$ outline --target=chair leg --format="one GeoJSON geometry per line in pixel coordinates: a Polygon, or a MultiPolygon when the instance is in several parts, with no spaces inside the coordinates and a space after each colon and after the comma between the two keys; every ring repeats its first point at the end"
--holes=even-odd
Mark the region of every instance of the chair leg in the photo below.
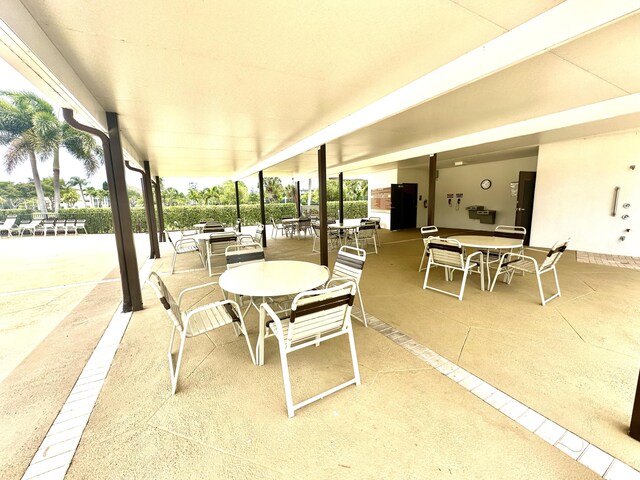
{"type": "Polygon", "coordinates": [[[172,331],[168,354],[169,360],[170,372],[172,388],[172,394],[175,394],[177,387],[177,382],[183,354],[186,335],[180,332],[180,344],[176,363],[174,366],[173,359],[173,355],[172,353],[174,340],[175,338],[176,327],[174,325],[172,331]]]}
{"type": "MultiPolygon", "coordinates": [[[[425,278],[423,284],[423,289],[425,289],[427,288],[429,273],[430,273],[431,259],[430,257],[427,264],[425,278]]],[[[446,275],[446,268],[445,270],[445,277],[446,275]]]]}
{"type": "Polygon", "coordinates": [[[360,304],[361,308],[362,316],[362,321],[365,327],[367,327],[367,323],[366,316],[364,308],[360,290],[359,284],[357,284],[356,287],[360,304]]]}
{"type": "Polygon", "coordinates": [[[294,417],[294,408],[293,404],[291,386],[289,373],[287,356],[285,348],[284,342],[278,339],[280,354],[285,394],[286,405],[289,418],[294,417]]]}
{"type": "Polygon", "coordinates": [[[361,381],[358,363],[355,344],[352,327],[350,327],[348,333],[349,342],[350,346],[352,361],[356,385],[360,385],[361,381]]]}
{"type": "Polygon", "coordinates": [[[171,274],[175,273],[174,272],[175,265],[176,261],[177,253],[178,252],[174,251],[172,262],[171,269],[171,274]]]}
{"type": "Polygon", "coordinates": [[[543,306],[544,306],[546,302],[544,296],[541,280],[539,272],[536,271],[537,283],[538,283],[539,293],[541,298],[541,302],[543,306]]]}
{"type": "Polygon", "coordinates": [[[467,268],[464,272],[461,284],[460,292],[458,296],[458,298],[461,302],[462,301],[464,292],[464,290],[467,278],[469,272],[467,268]]]}
{"type": "Polygon", "coordinates": [[[423,267],[422,266],[427,252],[427,248],[425,248],[422,255],[420,264],[418,272],[422,271],[423,269],[423,267]]]}
{"type": "Polygon", "coordinates": [[[256,356],[253,351],[249,338],[248,333],[244,324],[244,323],[239,324],[239,325],[234,322],[233,324],[235,328],[236,328],[244,335],[249,351],[252,361],[255,365],[257,365],[256,358],[256,356]]]}

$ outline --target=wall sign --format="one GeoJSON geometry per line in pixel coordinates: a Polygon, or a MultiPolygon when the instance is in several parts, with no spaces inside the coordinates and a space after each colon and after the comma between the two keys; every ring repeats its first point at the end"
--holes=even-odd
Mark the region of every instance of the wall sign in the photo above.
{"type": "Polygon", "coordinates": [[[371,192],[371,206],[372,210],[376,210],[391,211],[391,188],[390,188],[372,189],[371,192]]]}

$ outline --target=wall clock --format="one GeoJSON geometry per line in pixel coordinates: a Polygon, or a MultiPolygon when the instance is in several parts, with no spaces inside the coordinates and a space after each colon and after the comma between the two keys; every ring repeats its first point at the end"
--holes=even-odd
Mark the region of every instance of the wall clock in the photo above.
{"type": "Polygon", "coordinates": [[[485,179],[481,181],[480,185],[482,189],[487,190],[492,186],[492,183],[490,179],[485,179]]]}

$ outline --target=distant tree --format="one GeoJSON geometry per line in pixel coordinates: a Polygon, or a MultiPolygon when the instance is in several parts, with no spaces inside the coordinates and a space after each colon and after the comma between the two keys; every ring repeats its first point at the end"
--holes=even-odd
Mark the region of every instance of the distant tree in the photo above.
{"type": "Polygon", "coordinates": [[[67,204],[67,208],[69,208],[80,200],[80,197],[76,191],[76,190],[68,186],[61,189],[61,201],[67,204]]]}
{"type": "Polygon", "coordinates": [[[142,198],[140,191],[132,187],[128,187],[127,190],[128,197],[129,199],[129,203],[131,207],[134,207],[143,203],[142,198]]]}
{"type": "Polygon", "coordinates": [[[292,184],[290,184],[284,187],[284,195],[285,197],[287,202],[292,203],[297,203],[297,196],[298,198],[296,185],[292,184]]]}
{"type": "Polygon", "coordinates": [[[201,200],[201,194],[199,190],[197,188],[197,184],[191,182],[189,185],[188,191],[186,195],[187,198],[191,204],[196,204],[194,205],[200,204],[201,200]]]}
{"type": "Polygon", "coordinates": [[[96,189],[94,193],[95,197],[94,197],[97,201],[99,207],[107,206],[106,205],[106,201],[109,196],[109,192],[103,189],[96,189]]]}
{"type": "Polygon", "coordinates": [[[363,180],[358,179],[354,180],[344,180],[344,190],[345,200],[353,201],[362,200],[366,200],[368,191],[368,180],[363,180]]]}
{"type": "Polygon", "coordinates": [[[187,203],[186,196],[173,187],[169,187],[162,190],[162,195],[163,205],[170,206],[180,205],[184,205],[187,203]]]}
{"type": "Polygon", "coordinates": [[[259,194],[258,191],[252,189],[249,193],[247,199],[247,203],[250,204],[256,204],[260,202],[259,194]]]}
{"type": "Polygon", "coordinates": [[[213,186],[211,187],[205,188],[200,191],[200,197],[199,195],[200,200],[206,205],[216,205],[220,204],[220,192],[218,186],[213,186]]]}
{"type": "Polygon", "coordinates": [[[265,177],[263,184],[265,199],[265,203],[280,203],[284,196],[284,188],[281,179],[277,177],[265,177]]]}
{"type": "MultiPolygon", "coordinates": [[[[236,205],[235,182],[228,180],[219,185],[220,195],[220,203],[223,205],[236,205]]],[[[240,204],[244,204],[248,202],[249,193],[248,192],[248,188],[244,182],[238,181],[239,198],[240,204]]]]}
{"type": "Polygon", "coordinates": [[[9,174],[21,163],[28,160],[30,164],[39,208],[43,214],[47,211],[37,163],[37,158],[36,154],[42,151],[42,143],[36,128],[39,118],[46,115],[51,106],[36,95],[30,92],[0,91],[0,100],[0,145],[7,145],[8,149],[5,155],[4,162],[5,169],[9,174]]]}
{"type": "Polygon", "coordinates": [[[86,206],[86,199],[85,199],[83,187],[85,187],[89,185],[89,184],[88,180],[82,178],[77,176],[72,176],[67,183],[67,185],[72,186],[76,186],[79,188],[81,197],[82,198],[83,206],[86,206]]]}

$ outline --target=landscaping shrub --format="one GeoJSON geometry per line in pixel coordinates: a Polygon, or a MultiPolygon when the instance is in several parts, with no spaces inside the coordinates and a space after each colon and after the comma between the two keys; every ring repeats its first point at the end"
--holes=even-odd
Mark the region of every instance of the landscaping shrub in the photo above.
{"type": "MultiPolygon", "coordinates": [[[[234,226],[236,218],[236,205],[217,205],[215,206],[170,206],[163,209],[165,225],[166,229],[170,230],[191,228],[193,224],[206,220],[215,220],[229,226],[234,226]]],[[[110,208],[79,208],[77,209],[61,209],[57,218],[62,219],[85,219],[87,233],[113,233],[113,222],[110,208]]],[[[295,204],[291,203],[265,204],[266,223],[270,224],[272,216],[279,223],[283,216],[293,217],[297,215],[295,204]]],[[[350,201],[344,203],[344,218],[366,218],[368,213],[368,201],[350,201]]],[[[246,204],[240,206],[242,225],[257,225],[260,221],[260,204],[246,204]]],[[[132,226],[134,233],[147,232],[147,225],[143,207],[133,207],[131,211],[132,226]]],[[[31,219],[33,211],[21,209],[0,210],[0,223],[8,214],[18,214],[18,221],[31,219]]],[[[328,202],[328,217],[338,218],[338,202],[328,202]]],[[[318,215],[318,205],[308,206],[302,205],[303,215],[318,215]]]]}

